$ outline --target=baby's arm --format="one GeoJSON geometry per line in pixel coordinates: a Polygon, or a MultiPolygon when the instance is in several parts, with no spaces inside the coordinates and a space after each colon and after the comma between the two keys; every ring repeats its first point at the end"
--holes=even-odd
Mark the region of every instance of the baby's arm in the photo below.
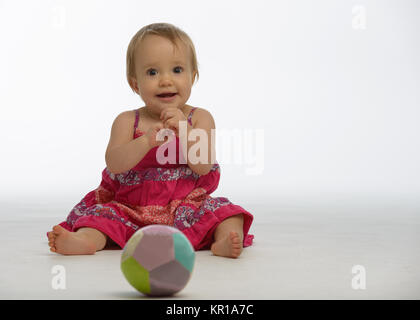
{"type": "Polygon", "coordinates": [[[132,111],[125,111],[118,115],[114,121],[112,126],[110,140],[105,155],[105,159],[108,170],[112,173],[116,174],[124,172],[134,167],[147,153],[151,148],[146,135],[133,139],[134,129],[134,119],[132,111]]]}
{"type": "MultiPolygon", "coordinates": [[[[207,141],[206,145],[207,155],[207,159],[204,159],[205,163],[201,163],[201,162],[194,164],[191,163],[189,157],[189,151],[191,146],[198,142],[194,140],[190,141],[181,137],[181,141],[187,140],[188,145],[186,149],[187,149],[188,158],[187,162],[189,167],[195,172],[200,175],[205,175],[209,173],[214,164],[216,158],[215,151],[215,142],[212,138],[212,133],[215,129],[215,122],[210,112],[202,108],[197,108],[194,113],[193,118],[193,124],[192,128],[188,123],[187,132],[187,137],[192,129],[201,129],[205,131],[207,135],[207,141]]],[[[201,154],[201,151],[198,152],[201,154]]],[[[214,136],[215,139],[215,133],[214,136]]]]}

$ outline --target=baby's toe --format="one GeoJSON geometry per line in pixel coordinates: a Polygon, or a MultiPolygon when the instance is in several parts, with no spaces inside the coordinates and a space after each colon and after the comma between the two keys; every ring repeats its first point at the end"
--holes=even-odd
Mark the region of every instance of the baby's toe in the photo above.
{"type": "Polygon", "coordinates": [[[57,225],[53,227],[53,232],[54,236],[58,236],[62,234],[67,232],[67,230],[62,227],[63,226],[57,225]]]}
{"type": "Polygon", "coordinates": [[[232,244],[232,248],[235,249],[240,250],[241,248],[241,247],[240,243],[236,243],[238,244],[232,244]]]}
{"type": "Polygon", "coordinates": [[[230,232],[230,236],[231,242],[232,244],[236,244],[240,243],[240,239],[238,233],[236,232],[230,232]]]}
{"type": "Polygon", "coordinates": [[[240,249],[232,249],[232,256],[233,258],[237,258],[239,257],[241,252],[240,249]]]}

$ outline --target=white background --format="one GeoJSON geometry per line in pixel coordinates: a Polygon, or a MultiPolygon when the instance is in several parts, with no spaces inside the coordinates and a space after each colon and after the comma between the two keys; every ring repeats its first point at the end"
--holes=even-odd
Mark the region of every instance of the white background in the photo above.
{"type": "MultiPolygon", "coordinates": [[[[222,178],[214,196],[225,196],[235,203],[273,203],[292,196],[304,201],[310,198],[337,202],[340,198],[385,201],[393,199],[418,203],[420,192],[419,148],[420,90],[419,1],[188,1],[126,1],[46,1],[0,0],[0,66],[1,202],[11,209],[20,203],[36,204],[69,203],[68,209],[99,184],[112,122],[120,112],[137,108],[145,104],[130,90],[125,77],[126,50],[131,37],[144,25],[156,22],[171,22],[189,34],[195,44],[199,63],[200,79],[193,87],[189,104],[205,108],[213,114],[218,129],[264,129],[264,172],[258,175],[248,175],[245,170],[253,165],[222,164],[222,178]],[[355,29],[353,7],[361,4],[366,9],[366,29],[355,29]]],[[[12,215],[3,208],[1,215],[12,215]]]]}

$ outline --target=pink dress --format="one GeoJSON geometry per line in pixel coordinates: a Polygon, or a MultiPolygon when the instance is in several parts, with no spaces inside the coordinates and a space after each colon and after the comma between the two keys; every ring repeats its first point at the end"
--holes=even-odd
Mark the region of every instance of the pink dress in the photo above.
{"type": "MultiPolygon", "coordinates": [[[[71,232],[83,227],[94,228],[104,233],[122,248],[133,234],[142,227],[152,224],[160,224],[172,226],[182,231],[191,242],[195,250],[209,249],[213,241],[213,234],[217,226],[226,218],[242,213],[244,217],[244,239],[243,243],[244,247],[252,245],[253,235],[247,234],[253,220],[253,216],[241,207],[232,203],[226,197],[211,197],[210,194],[217,188],[220,177],[220,167],[216,162],[209,173],[201,176],[195,173],[184,163],[180,162],[183,158],[179,151],[179,137],[169,143],[176,143],[176,162],[161,164],[156,160],[156,152],[158,147],[152,148],[136,166],[125,172],[113,175],[106,167],[102,172],[102,180],[99,186],[85,195],[81,201],[72,209],[64,222],[59,224],[71,232]]],[[[137,109],[134,134],[134,139],[144,134],[138,127],[139,113],[137,109]]],[[[192,108],[187,120],[191,125],[191,117],[196,108],[192,108]]]]}

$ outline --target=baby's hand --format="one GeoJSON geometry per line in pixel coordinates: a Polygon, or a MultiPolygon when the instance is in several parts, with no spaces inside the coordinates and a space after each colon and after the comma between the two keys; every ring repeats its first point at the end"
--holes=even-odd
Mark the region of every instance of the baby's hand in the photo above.
{"type": "Polygon", "coordinates": [[[168,128],[174,131],[176,136],[179,137],[179,122],[182,121],[188,121],[182,111],[178,108],[172,107],[164,109],[161,113],[160,118],[165,128],[168,128]]]}
{"type": "Polygon", "coordinates": [[[165,143],[168,143],[173,140],[174,136],[174,132],[172,130],[164,128],[163,122],[159,122],[148,130],[146,134],[148,141],[150,147],[153,148],[157,146],[159,146],[165,143]]]}

